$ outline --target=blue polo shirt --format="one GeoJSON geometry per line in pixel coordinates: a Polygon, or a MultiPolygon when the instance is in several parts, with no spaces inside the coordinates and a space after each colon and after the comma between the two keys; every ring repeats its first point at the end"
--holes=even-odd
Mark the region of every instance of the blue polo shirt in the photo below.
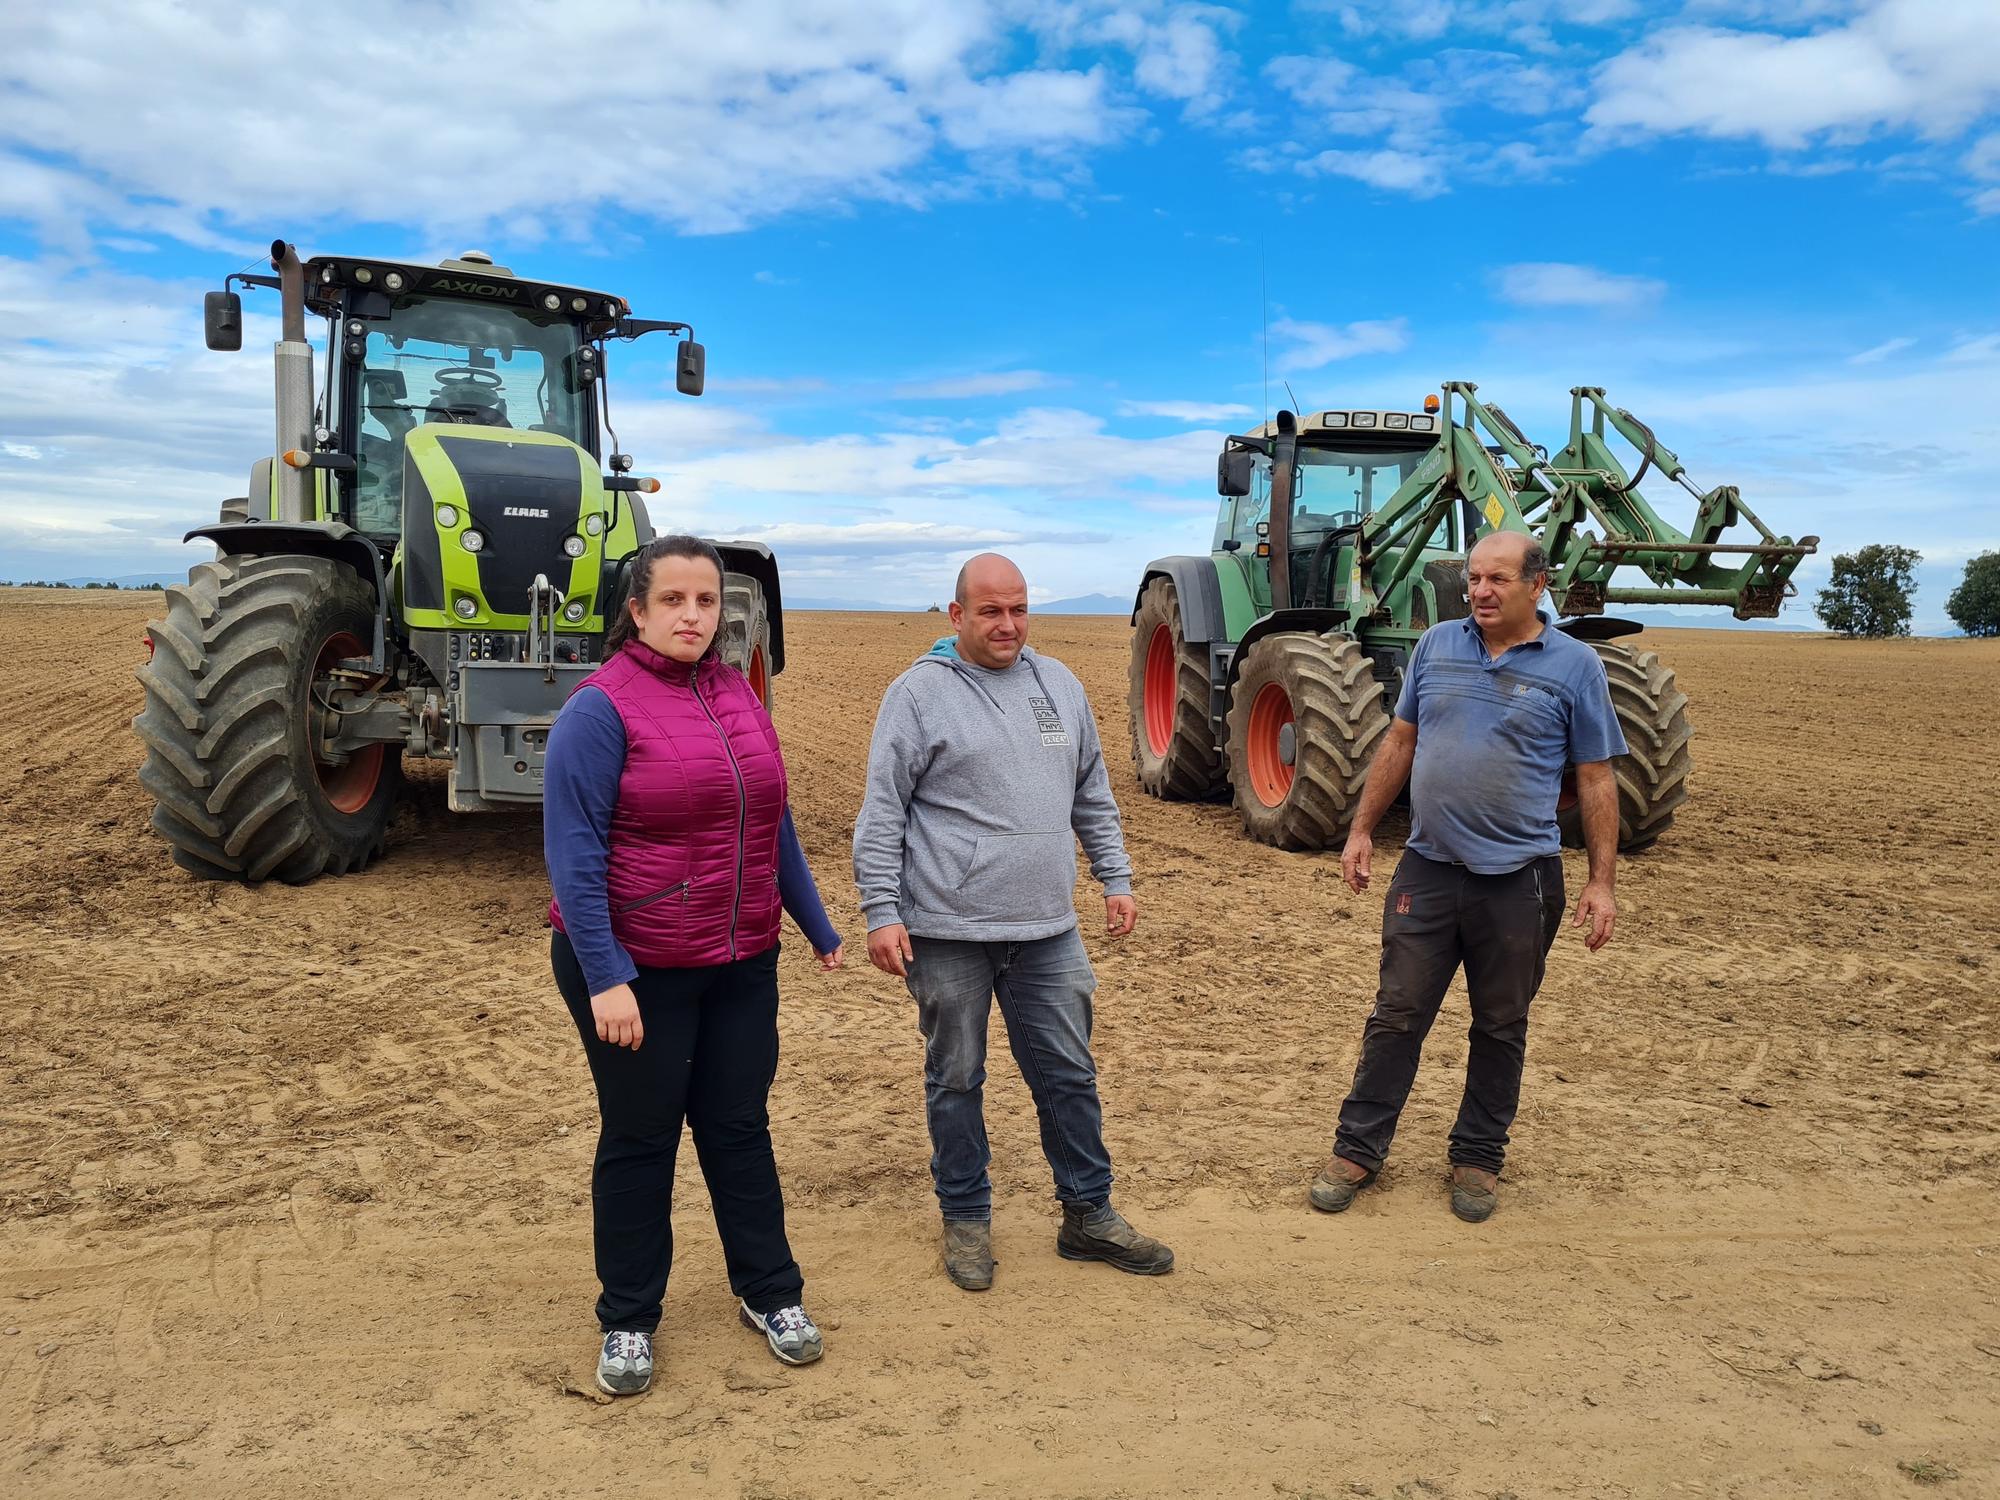
{"type": "Polygon", "coordinates": [[[1556,809],[1565,768],[1605,760],[1627,752],[1601,661],[1588,645],[1556,629],[1544,614],[1541,636],[1492,658],[1473,618],[1437,623],[1420,638],[1406,669],[1395,716],[1416,726],[1418,733],[1410,790],[1411,826],[1406,847],[1431,860],[1462,864],[1480,874],[1507,873],[1561,849],[1556,809]]]}

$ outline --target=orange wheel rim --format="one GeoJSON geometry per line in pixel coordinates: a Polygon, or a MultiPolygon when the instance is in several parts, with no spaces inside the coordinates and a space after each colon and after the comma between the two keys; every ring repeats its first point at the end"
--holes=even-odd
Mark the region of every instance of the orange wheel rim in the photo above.
{"type": "Polygon", "coordinates": [[[1268,683],[1259,690],[1251,706],[1247,738],[1249,773],[1252,790],[1265,807],[1276,807],[1284,802],[1293,784],[1295,768],[1283,759],[1281,748],[1281,731],[1294,723],[1294,714],[1288,693],[1277,683],[1268,683]]]}
{"type": "Polygon", "coordinates": [[[767,662],[763,648],[759,646],[752,650],[747,676],[750,684],[759,701],[768,707],[769,699],[769,686],[767,662]]]}
{"type": "Polygon", "coordinates": [[[315,748],[315,772],[323,793],[336,811],[349,815],[364,809],[373,797],[382,774],[385,746],[377,743],[354,753],[341,765],[322,761],[317,754],[318,737],[312,721],[312,708],[322,684],[341,660],[367,654],[367,647],[351,632],[342,631],[330,636],[317,654],[308,707],[308,735],[315,748]]]}
{"type": "Polygon", "coordinates": [[[1143,713],[1145,733],[1150,750],[1156,756],[1165,756],[1171,744],[1177,694],[1177,655],[1169,626],[1162,622],[1154,631],[1149,641],[1143,679],[1143,713]]]}

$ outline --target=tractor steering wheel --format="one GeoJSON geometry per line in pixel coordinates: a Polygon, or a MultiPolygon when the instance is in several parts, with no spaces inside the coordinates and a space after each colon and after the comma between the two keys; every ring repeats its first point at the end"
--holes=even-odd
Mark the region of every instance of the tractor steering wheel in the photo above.
{"type": "Polygon", "coordinates": [[[470,388],[477,391],[490,392],[499,390],[504,383],[496,371],[468,366],[443,368],[435,371],[435,378],[441,388],[455,391],[461,388],[470,388]]]}

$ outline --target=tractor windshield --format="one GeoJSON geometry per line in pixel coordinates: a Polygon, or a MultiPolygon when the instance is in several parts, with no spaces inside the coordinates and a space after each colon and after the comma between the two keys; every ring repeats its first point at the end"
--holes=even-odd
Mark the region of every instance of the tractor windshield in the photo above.
{"type": "Polygon", "coordinates": [[[1298,471],[1297,498],[1291,529],[1295,546],[1305,533],[1315,542],[1326,530],[1355,524],[1387,502],[1398,490],[1429,451],[1429,446],[1397,451],[1358,452],[1301,446],[1297,453],[1298,471]]]}
{"type": "Polygon", "coordinates": [[[575,355],[581,344],[575,323],[559,316],[450,298],[411,295],[399,299],[389,321],[369,328],[360,380],[354,513],[358,530],[392,535],[402,531],[401,467],[405,437],[418,424],[451,422],[552,432],[588,448],[588,387],[577,379],[575,355]]]}

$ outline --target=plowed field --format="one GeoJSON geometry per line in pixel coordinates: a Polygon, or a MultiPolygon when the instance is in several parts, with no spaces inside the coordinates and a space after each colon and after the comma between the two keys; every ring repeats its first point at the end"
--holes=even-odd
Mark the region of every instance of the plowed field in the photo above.
{"type": "MultiPolygon", "coordinates": [[[[784,1058],[772,1107],[795,1244],[830,1351],[818,1367],[784,1372],[735,1321],[692,1153],[684,1154],[680,1245],[653,1395],[609,1406],[585,1397],[595,1352],[586,1178],[596,1118],[579,1046],[548,978],[537,819],[448,815],[436,773],[419,774],[385,859],[362,875],[301,888],[201,885],[174,870],[144,824],[132,672],[155,597],[0,591],[0,651],[13,668],[0,752],[0,1488],[13,1495],[661,1494],[743,1496],[1893,1496],[1948,1470],[1940,1496],[2000,1493],[2000,642],[1855,643],[1711,632],[1652,632],[1694,703],[1695,799],[1656,850],[1621,863],[1619,935],[1595,957],[1566,933],[1535,1011],[1523,1108],[1496,1218],[1475,1229],[1446,1212],[1443,1151],[1465,1055],[1463,994],[1448,1000],[1383,1182],[1338,1219],[1305,1207],[1373,993],[1378,905],[1341,888],[1335,858],[1286,855],[1241,840],[1228,807],[1161,805],[1138,795],[1128,763],[1122,620],[1046,618],[1034,640],[1079,672],[1097,704],[1139,874],[1140,930],[1118,945],[1090,933],[1100,972],[1098,1053],[1121,1205],[1179,1251],[1176,1274],[1154,1282],[1061,1261],[1028,1099],[997,1038],[987,1107],[996,1151],[998,1284],[963,1295],[937,1272],[913,1007],[861,958],[846,846],[878,693],[939,628],[935,617],[796,615],[777,699],[803,837],[851,950],[846,971],[822,977],[793,938],[784,957],[784,1058]]],[[[1391,823],[1377,889],[1401,846],[1391,823]]]]}

